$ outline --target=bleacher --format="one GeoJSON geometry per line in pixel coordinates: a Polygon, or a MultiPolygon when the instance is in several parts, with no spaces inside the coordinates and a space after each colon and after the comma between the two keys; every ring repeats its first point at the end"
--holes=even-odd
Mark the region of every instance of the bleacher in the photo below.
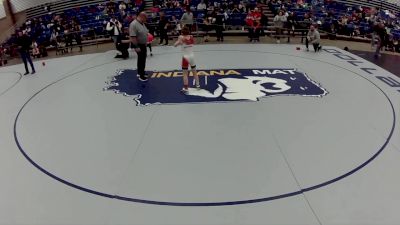
{"type": "MultiPolygon", "coordinates": [[[[331,24],[336,23],[344,16],[349,16],[353,11],[360,7],[360,5],[347,4],[350,2],[343,3],[343,1],[333,1],[327,4],[314,6],[313,9],[309,8],[294,8],[295,4],[288,4],[285,8],[289,11],[294,12],[298,21],[304,20],[304,15],[307,13],[314,15],[316,21],[321,21],[322,23],[320,29],[323,31],[330,32],[331,24]],[[328,12],[332,13],[333,17],[329,17],[327,13],[328,12]]],[[[351,33],[355,30],[356,26],[359,30],[361,36],[369,36],[373,31],[371,25],[366,21],[360,21],[359,23],[353,22],[349,22],[346,26],[345,30],[347,36],[351,36],[351,33]]],[[[400,39],[400,30],[392,29],[391,33],[395,39],[400,39]]],[[[275,4],[270,5],[272,12],[273,10],[276,14],[279,9],[281,5],[275,4]]],[[[385,14],[381,11],[379,15],[382,18],[388,18],[389,16],[385,14]]],[[[311,0],[307,0],[306,3],[311,4],[311,0]]],[[[367,6],[363,6],[364,8],[367,6]]]]}
{"type": "MultiPolygon", "coordinates": [[[[67,19],[76,18],[80,23],[82,29],[81,34],[85,37],[91,32],[98,36],[104,35],[106,33],[104,29],[105,21],[109,21],[110,15],[105,15],[96,7],[101,3],[108,2],[104,0],[67,0],[50,4],[52,15],[44,10],[44,5],[39,6],[32,8],[27,11],[28,18],[41,18],[45,21],[51,21],[54,14],[55,15],[63,14],[67,19]]],[[[349,4],[344,4],[339,1],[335,1],[326,5],[314,7],[312,13],[318,20],[323,22],[321,28],[323,30],[328,31],[332,23],[340,19],[341,16],[346,15],[349,11],[349,4]],[[334,11],[334,18],[327,18],[327,11],[334,11]]],[[[245,25],[246,13],[230,14],[226,24],[227,30],[238,30],[245,25]]],[[[372,30],[370,26],[367,22],[361,22],[358,24],[349,23],[346,30],[353,31],[355,26],[359,27],[360,33],[365,36],[370,34],[372,30]]],[[[289,11],[295,12],[297,16],[297,21],[302,21],[305,13],[310,12],[310,8],[298,8],[294,7],[295,4],[288,4],[285,8],[289,11]]],[[[162,10],[166,15],[168,19],[174,16],[179,20],[185,11],[180,8],[174,9],[164,9],[162,10]]],[[[45,29],[35,40],[39,43],[44,43],[51,38],[51,29],[45,29]]],[[[198,25],[200,31],[203,25],[204,12],[195,10],[193,12],[196,24],[198,25]]],[[[400,39],[400,30],[393,29],[391,32],[396,39],[400,39]]],[[[281,5],[276,4],[271,4],[270,7],[275,14],[281,5]]],[[[191,0],[191,9],[196,7],[200,0],[191,0]]],[[[127,9],[127,13],[135,14],[137,12],[132,9],[127,9]]],[[[250,0],[249,3],[255,5],[258,3],[254,0],[250,0]]],[[[212,4],[216,1],[221,2],[221,0],[211,0],[208,4],[212,4]]],[[[312,0],[306,0],[310,5],[312,0]]],[[[236,4],[241,0],[234,0],[236,4]]],[[[126,27],[129,25],[125,23],[124,26],[126,27]]],[[[116,15],[119,16],[118,9],[116,15]]],[[[291,0],[295,3],[297,0],[291,0]]],[[[370,0],[376,3],[376,0],[370,0]]],[[[227,34],[232,32],[226,31],[227,34]]],[[[355,8],[358,6],[352,6],[355,8]]],[[[119,3],[119,1],[114,2],[119,3]]]]}
{"type": "MultiPolygon", "coordinates": [[[[51,8],[52,14],[46,13],[39,13],[39,10],[34,14],[30,11],[30,15],[41,15],[34,18],[40,18],[44,21],[51,21],[55,15],[63,14],[67,20],[75,18],[80,22],[81,28],[81,34],[83,37],[87,36],[90,31],[93,31],[95,35],[100,36],[105,33],[104,26],[104,22],[110,20],[110,15],[103,15],[103,11],[101,11],[96,7],[100,3],[104,3],[104,1],[97,1],[99,0],[90,1],[83,4],[84,1],[78,0],[71,0],[65,2],[57,8],[51,8]],[[75,3],[83,3],[77,5],[75,3]]],[[[51,29],[46,29],[35,39],[39,43],[43,43],[49,40],[51,36],[51,29]]],[[[126,12],[128,13],[135,14],[138,12],[132,9],[127,9],[126,12]]],[[[114,16],[119,17],[120,15],[117,9],[114,16]]],[[[59,35],[63,35],[62,31],[59,35]]],[[[128,23],[123,25],[128,26],[128,23]]],[[[41,10],[44,11],[43,7],[41,10]]]]}
{"type": "Polygon", "coordinates": [[[88,6],[100,4],[105,2],[105,0],[89,0],[91,1],[85,0],[66,0],[62,1],[63,0],[60,1],[37,6],[26,10],[27,18],[28,19],[35,18],[49,14],[44,9],[45,6],[49,5],[53,14],[61,14],[66,11],[69,10],[79,7],[83,7],[88,6]]]}

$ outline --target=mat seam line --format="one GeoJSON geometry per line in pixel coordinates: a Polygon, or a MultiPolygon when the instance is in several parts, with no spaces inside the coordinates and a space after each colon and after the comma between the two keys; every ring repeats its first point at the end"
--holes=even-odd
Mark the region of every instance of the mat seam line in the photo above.
{"type": "MultiPolygon", "coordinates": [[[[300,190],[304,190],[303,189],[294,172],[292,168],[289,163],[289,162],[278,141],[273,133],[272,134],[273,139],[279,150],[279,151],[283,158],[285,162],[285,163],[290,171],[291,174],[297,185],[300,190]]],[[[319,225],[323,225],[320,219],[316,213],[304,192],[301,193],[303,194],[301,194],[307,203],[312,213],[317,221],[319,225]]]]}

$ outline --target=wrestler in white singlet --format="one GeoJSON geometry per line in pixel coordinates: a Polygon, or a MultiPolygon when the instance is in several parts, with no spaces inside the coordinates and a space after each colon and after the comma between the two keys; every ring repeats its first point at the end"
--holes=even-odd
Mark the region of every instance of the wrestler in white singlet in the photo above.
{"type": "Polygon", "coordinates": [[[183,70],[187,70],[189,66],[190,65],[192,69],[196,68],[196,67],[193,50],[194,43],[194,39],[192,35],[184,35],[186,36],[181,36],[182,50],[183,54],[182,63],[182,68],[183,70]]]}

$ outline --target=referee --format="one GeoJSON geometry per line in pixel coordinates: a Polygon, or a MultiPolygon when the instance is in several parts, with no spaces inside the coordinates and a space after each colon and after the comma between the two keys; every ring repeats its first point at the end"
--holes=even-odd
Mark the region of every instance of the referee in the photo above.
{"type": "Polygon", "coordinates": [[[149,32],[145,25],[145,23],[147,20],[147,16],[145,12],[141,12],[137,17],[137,19],[130,23],[129,30],[130,39],[135,50],[138,56],[137,63],[138,79],[141,81],[147,81],[148,77],[145,73],[146,62],[147,54],[147,50],[146,48],[148,32],[149,32]]]}

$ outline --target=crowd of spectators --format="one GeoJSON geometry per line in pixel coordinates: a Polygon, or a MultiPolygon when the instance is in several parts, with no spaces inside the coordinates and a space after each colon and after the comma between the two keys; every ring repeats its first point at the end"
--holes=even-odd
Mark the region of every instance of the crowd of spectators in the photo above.
{"type": "MultiPolygon", "coordinates": [[[[330,39],[334,39],[339,35],[354,37],[368,38],[372,37],[374,46],[376,34],[380,27],[384,27],[385,33],[382,41],[386,49],[399,52],[400,26],[400,22],[399,17],[389,10],[382,10],[375,8],[360,6],[349,7],[343,4],[330,0],[314,0],[308,1],[298,0],[294,1],[276,0],[268,0],[267,3],[270,9],[276,14],[283,14],[287,20],[285,29],[289,32],[294,30],[301,31],[307,30],[310,25],[314,24],[321,30],[327,33],[330,39]]],[[[305,32],[301,32],[301,36],[305,36],[305,32]]],[[[280,34],[277,27],[277,34],[280,34]]]]}
{"type": "Polygon", "coordinates": [[[0,46],[0,58],[13,57],[18,56],[18,47],[16,43],[20,31],[30,36],[33,41],[31,48],[32,56],[37,57],[47,57],[47,48],[52,48],[59,49],[64,53],[71,51],[73,46],[77,46],[82,52],[82,41],[87,40],[94,39],[101,36],[111,36],[109,32],[106,28],[111,18],[116,18],[126,26],[135,19],[137,12],[144,9],[144,4],[143,0],[126,0],[117,2],[113,0],[109,0],[102,4],[82,7],[78,7],[71,9],[59,14],[53,13],[50,6],[44,6],[45,15],[35,18],[29,19],[20,27],[16,31],[9,39],[0,46]]]}
{"type": "MultiPolygon", "coordinates": [[[[318,29],[327,33],[332,40],[338,35],[346,35],[352,37],[372,37],[374,45],[376,37],[383,37],[385,49],[399,51],[400,27],[399,17],[387,10],[365,7],[349,7],[331,0],[193,0],[154,0],[148,21],[148,26],[151,33],[160,37],[160,44],[168,45],[169,35],[179,35],[182,26],[187,26],[193,31],[202,31],[205,42],[209,41],[209,32],[215,31],[217,41],[224,41],[224,30],[238,28],[247,29],[249,34],[249,40],[254,42],[259,41],[260,35],[264,35],[268,27],[268,17],[264,14],[262,5],[267,5],[275,15],[271,23],[270,31],[279,44],[282,37],[288,38],[288,43],[296,31],[304,39],[311,24],[318,29]],[[382,30],[384,26],[384,35],[382,30]]],[[[18,53],[16,43],[18,31],[28,34],[33,41],[32,46],[32,56],[37,57],[44,57],[48,55],[46,49],[51,48],[61,49],[65,53],[72,50],[72,46],[78,46],[81,52],[84,40],[96,39],[100,36],[115,37],[135,19],[137,13],[143,10],[145,5],[143,0],[126,0],[120,1],[109,0],[101,4],[71,9],[59,14],[52,13],[50,6],[45,6],[46,15],[28,20],[23,24],[13,36],[0,46],[0,59],[3,64],[6,55],[15,57],[18,53]],[[116,28],[111,26],[116,22],[120,23],[116,28]]]]}

